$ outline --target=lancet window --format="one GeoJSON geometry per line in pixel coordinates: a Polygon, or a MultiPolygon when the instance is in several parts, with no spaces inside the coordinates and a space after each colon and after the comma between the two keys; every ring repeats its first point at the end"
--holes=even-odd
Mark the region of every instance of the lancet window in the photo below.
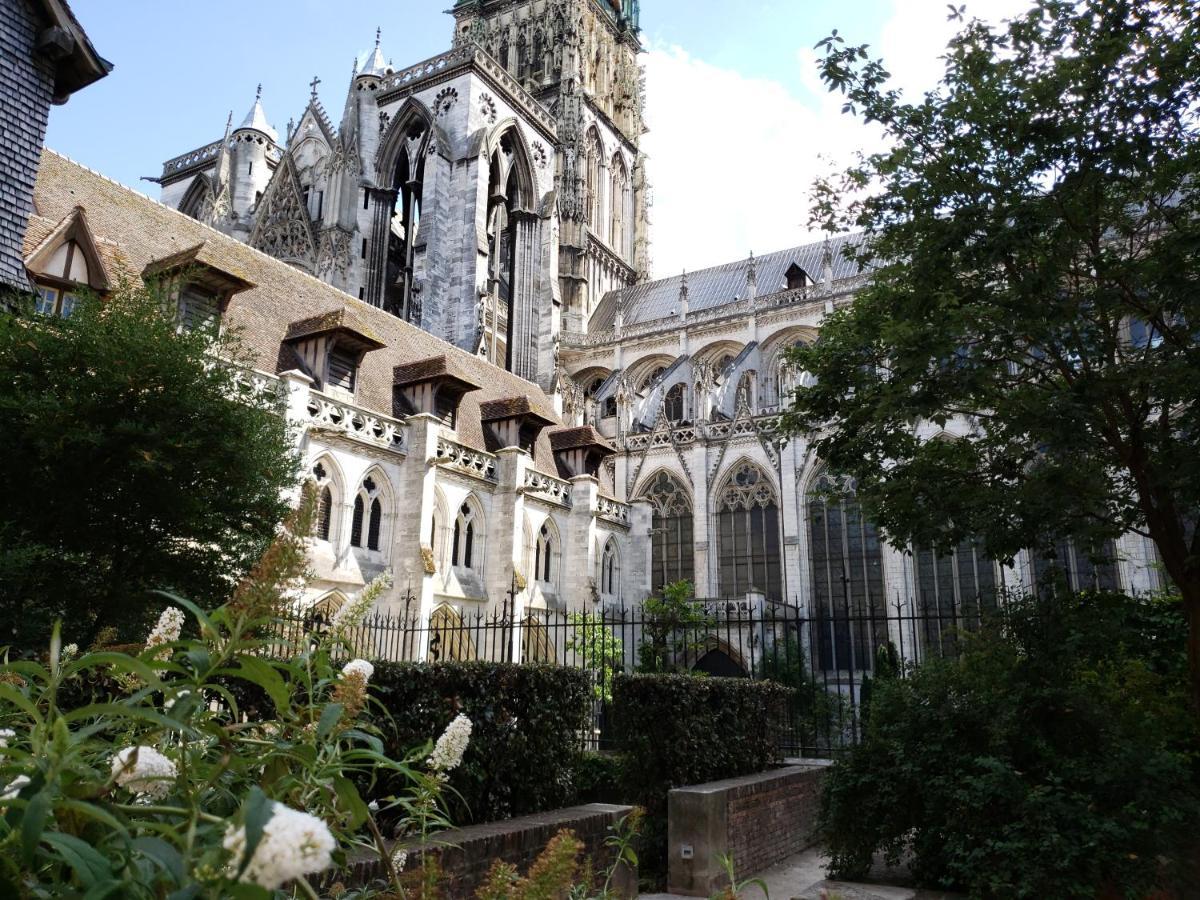
{"type": "Polygon", "coordinates": [[[536,580],[544,585],[552,585],[555,573],[555,558],[558,554],[557,544],[554,533],[548,524],[543,523],[535,541],[534,566],[534,576],[536,580]]]}
{"type": "Polygon", "coordinates": [[[373,476],[367,476],[354,500],[350,543],[352,547],[363,548],[365,530],[365,549],[379,552],[383,509],[378,485],[373,476]]]}
{"type": "Polygon", "coordinates": [[[852,479],[823,473],[813,482],[808,503],[808,518],[810,537],[810,559],[813,579],[812,616],[816,621],[820,666],[827,671],[872,669],[876,647],[887,640],[882,555],[882,548],[877,528],[864,515],[852,479]]]}
{"type": "Polygon", "coordinates": [[[477,550],[478,520],[475,508],[469,500],[463,503],[456,518],[453,531],[451,551],[451,562],[453,566],[468,569],[475,569],[479,561],[479,555],[477,550]]]}
{"type": "Polygon", "coordinates": [[[913,553],[914,582],[917,591],[916,606],[919,637],[924,648],[946,655],[955,651],[958,630],[978,628],[983,616],[996,609],[998,590],[995,561],[986,556],[978,541],[966,540],[948,551],[918,546],[913,553]]]}
{"type": "Polygon", "coordinates": [[[317,502],[315,512],[314,533],[319,540],[330,541],[332,523],[334,500],[329,473],[324,462],[319,461],[312,467],[311,474],[312,481],[315,485],[317,502]]]}
{"type": "Polygon", "coordinates": [[[618,551],[615,543],[611,537],[606,543],[601,558],[600,591],[603,596],[614,598],[619,594],[618,586],[620,579],[620,568],[618,551]]]}
{"type": "Polygon", "coordinates": [[[420,237],[420,222],[428,131],[423,122],[412,126],[404,137],[393,176],[395,197],[388,229],[384,292],[384,307],[396,315],[408,321],[420,322],[419,303],[414,291],[414,274],[416,247],[420,237]]]}
{"type": "Polygon", "coordinates": [[[668,422],[679,423],[685,419],[685,408],[684,383],[677,383],[668,390],[664,399],[664,415],[668,422]]]}
{"type": "Polygon", "coordinates": [[[781,544],[777,496],[766,474],[753,463],[743,462],[735,467],[726,479],[717,495],[717,532],[719,552],[718,560],[720,595],[725,598],[739,598],[752,591],[761,592],[770,600],[783,601],[781,544]]]}
{"type": "MultiPolygon", "coordinates": [[[[510,128],[500,139],[490,158],[488,204],[488,308],[485,312],[485,328],[490,331],[487,355],[492,361],[524,376],[531,378],[537,329],[531,323],[532,310],[526,285],[519,283],[518,247],[522,224],[528,227],[533,214],[529,209],[532,176],[515,130],[510,128]],[[504,347],[501,353],[501,335],[504,347]]],[[[533,252],[526,243],[525,252],[533,252]]]]}
{"type": "Polygon", "coordinates": [[[651,589],[657,593],[665,585],[683,580],[694,581],[693,509],[690,494],[674,477],[665,471],[658,472],[641,496],[652,503],[652,556],[651,589]]]}

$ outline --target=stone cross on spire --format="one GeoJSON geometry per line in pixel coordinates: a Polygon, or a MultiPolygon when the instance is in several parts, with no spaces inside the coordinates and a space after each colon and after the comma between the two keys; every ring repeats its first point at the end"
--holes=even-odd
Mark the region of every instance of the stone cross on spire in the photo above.
{"type": "Polygon", "coordinates": [[[317,96],[317,87],[321,82],[318,76],[314,75],[314,79],[310,82],[311,96],[315,100],[317,96]]]}
{"type": "Polygon", "coordinates": [[[258,83],[256,91],[256,101],[261,100],[262,91],[262,87],[261,83],[258,83]]]}

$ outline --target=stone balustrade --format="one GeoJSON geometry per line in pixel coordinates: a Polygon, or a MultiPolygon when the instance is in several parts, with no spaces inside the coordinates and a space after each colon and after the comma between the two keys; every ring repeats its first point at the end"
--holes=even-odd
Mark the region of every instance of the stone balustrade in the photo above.
{"type": "Polygon", "coordinates": [[[571,507],[571,487],[570,483],[554,476],[550,476],[533,469],[528,469],[525,474],[524,492],[566,508],[571,507]]]}
{"type": "Polygon", "coordinates": [[[631,526],[632,509],[631,505],[602,494],[597,497],[597,516],[606,521],[627,528],[631,526]]]}
{"type": "Polygon", "coordinates": [[[437,440],[435,464],[492,483],[497,482],[497,460],[493,454],[473,449],[440,436],[437,440]]]}
{"type": "Polygon", "coordinates": [[[165,162],[163,166],[162,178],[167,178],[208,162],[217,156],[222,143],[222,138],[211,143],[183,154],[165,162]]]}
{"type": "Polygon", "coordinates": [[[341,401],[316,391],[311,391],[306,409],[310,424],[315,429],[331,431],[368,445],[400,453],[405,452],[405,426],[400,420],[364,409],[345,401],[341,401]]]}

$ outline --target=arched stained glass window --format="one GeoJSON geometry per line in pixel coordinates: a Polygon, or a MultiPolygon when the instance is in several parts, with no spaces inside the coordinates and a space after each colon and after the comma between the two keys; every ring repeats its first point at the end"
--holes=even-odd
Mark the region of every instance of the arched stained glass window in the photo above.
{"type": "Polygon", "coordinates": [[[677,383],[668,390],[664,400],[664,415],[669,422],[676,423],[683,421],[685,417],[684,402],[684,383],[677,383]]]}
{"type": "Polygon", "coordinates": [[[880,539],[875,525],[866,519],[856,498],[853,480],[824,473],[815,480],[808,505],[813,593],[811,614],[815,621],[818,637],[818,651],[821,667],[828,671],[872,669],[876,647],[887,640],[882,554],[880,539]]]}
{"type": "Polygon", "coordinates": [[[610,538],[606,543],[601,560],[601,594],[606,596],[615,597],[618,593],[618,589],[620,574],[619,559],[615,542],[610,538]]]}
{"type": "Polygon", "coordinates": [[[941,551],[926,547],[917,547],[913,553],[914,582],[917,591],[916,616],[918,636],[924,649],[945,655],[956,652],[956,634],[959,629],[974,629],[979,626],[982,616],[997,609],[997,589],[996,565],[976,542],[968,540],[949,551],[941,551]]]}
{"type": "Polygon", "coordinates": [[[380,535],[382,519],[382,507],[379,498],[375,497],[371,502],[367,542],[369,550],[376,551],[380,550],[380,535]]]}
{"type": "Polygon", "coordinates": [[[762,592],[770,600],[783,601],[781,550],[777,497],[769,479],[761,469],[752,463],[745,462],[736,466],[727,477],[717,495],[718,576],[720,596],[724,598],[739,598],[752,591],[762,592]]]}
{"type": "Polygon", "coordinates": [[[362,536],[365,513],[365,506],[363,497],[360,493],[355,499],[353,507],[353,513],[350,544],[354,547],[362,547],[362,536]]]}
{"type": "Polygon", "coordinates": [[[657,593],[664,585],[683,580],[694,581],[693,509],[690,494],[669,472],[658,472],[641,496],[651,502],[653,508],[652,529],[652,558],[651,589],[657,593]]]}
{"type": "Polygon", "coordinates": [[[535,541],[534,575],[536,580],[544,584],[551,584],[554,572],[554,558],[556,551],[554,536],[548,525],[544,522],[535,541]]]}
{"type": "Polygon", "coordinates": [[[1111,540],[1106,542],[1096,551],[1089,552],[1077,546],[1074,540],[1067,538],[1058,540],[1050,554],[1031,551],[1031,555],[1035,589],[1039,593],[1050,593],[1060,586],[1072,591],[1094,590],[1099,591],[1120,591],[1120,585],[1115,544],[1111,540]]]}
{"type": "Polygon", "coordinates": [[[475,511],[470,501],[465,501],[462,505],[455,521],[451,551],[451,562],[453,566],[462,567],[468,569],[474,568],[475,555],[476,521],[475,511]]]}

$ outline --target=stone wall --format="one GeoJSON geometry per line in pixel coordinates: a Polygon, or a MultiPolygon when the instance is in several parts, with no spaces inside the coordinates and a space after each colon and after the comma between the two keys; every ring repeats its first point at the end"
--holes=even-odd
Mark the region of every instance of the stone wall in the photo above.
{"type": "MultiPolygon", "coordinates": [[[[612,826],[631,811],[631,807],[597,803],[562,809],[440,833],[435,838],[441,846],[435,850],[446,878],[443,884],[444,895],[452,900],[472,897],[494,862],[500,860],[514,865],[523,877],[552,838],[562,829],[570,829],[584,844],[583,856],[591,858],[594,871],[601,876],[610,867],[612,851],[604,845],[612,826]]],[[[632,899],[637,896],[637,871],[623,866],[612,888],[619,897],[632,899]]],[[[355,881],[360,884],[380,875],[380,864],[370,857],[364,857],[355,868],[355,881]]],[[[409,854],[406,869],[411,870],[420,864],[416,845],[408,845],[409,854]]]]}
{"type": "Polygon", "coordinates": [[[3,151],[0,155],[0,282],[24,288],[30,287],[23,264],[22,244],[32,206],[33,189],[40,159],[54,84],[53,64],[45,57],[35,53],[35,41],[42,26],[28,0],[2,0],[0,16],[0,133],[3,137],[3,151]]]}
{"type": "Polygon", "coordinates": [[[670,790],[668,797],[668,884],[670,892],[691,896],[709,896],[728,884],[720,856],[731,855],[739,878],[757,873],[814,843],[814,831],[825,764],[815,760],[758,774],[670,790]]]}

